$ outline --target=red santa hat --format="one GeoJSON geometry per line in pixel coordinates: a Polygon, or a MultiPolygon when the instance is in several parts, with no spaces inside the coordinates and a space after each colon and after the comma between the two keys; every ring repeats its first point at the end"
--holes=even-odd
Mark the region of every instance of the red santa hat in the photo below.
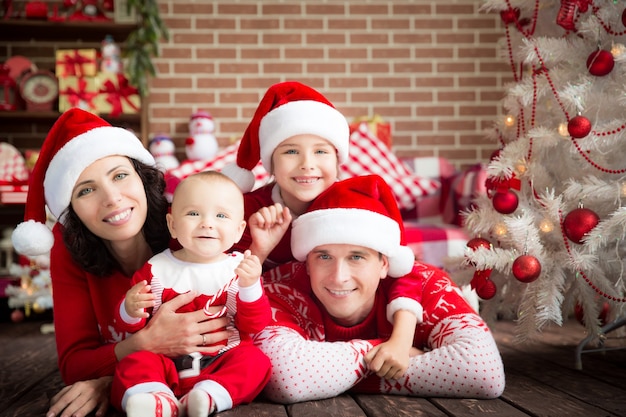
{"type": "Polygon", "coordinates": [[[349,126],[346,119],[321,93],[299,82],[289,81],[273,85],[267,90],[241,140],[235,164],[229,164],[223,168],[222,172],[232,178],[244,192],[252,191],[255,179],[252,171],[260,160],[265,168],[270,171],[272,154],[277,146],[286,139],[299,134],[311,134],[324,138],[335,146],[340,164],[347,160],[349,144],[349,126]]]}
{"type": "Polygon", "coordinates": [[[394,196],[391,189],[379,175],[370,175],[349,178],[334,184],[317,197],[306,212],[292,222],[291,245],[293,256],[300,261],[304,261],[311,250],[318,246],[328,244],[349,244],[367,247],[386,255],[389,261],[389,276],[396,277],[404,276],[412,271],[415,259],[412,250],[405,245],[404,229],[402,219],[394,196]]]}
{"type": "Polygon", "coordinates": [[[53,245],[53,236],[46,224],[46,206],[59,222],[63,223],[63,213],[70,203],[73,188],[82,171],[98,159],[114,155],[128,156],[150,165],[156,164],[154,158],[135,135],[126,129],[112,126],[98,116],[78,108],[72,108],[61,115],[50,130],[43,144],[29,181],[29,187],[25,209],[24,222],[19,224],[12,235],[12,242],[17,252],[29,256],[34,256],[48,253],[53,245]]]}

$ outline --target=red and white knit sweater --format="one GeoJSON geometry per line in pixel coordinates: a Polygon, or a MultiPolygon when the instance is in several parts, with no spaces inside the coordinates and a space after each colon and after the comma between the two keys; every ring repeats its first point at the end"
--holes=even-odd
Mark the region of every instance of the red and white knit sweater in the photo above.
{"type": "Polygon", "coordinates": [[[373,310],[363,322],[355,326],[345,327],[337,325],[316,300],[312,292],[304,264],[296,262],[283,265],[265,274],[266,291],[272,306],[274,322],[255,337],[255,342],[271,360],[273,368],[272,376],[264,392],[272,400],[283,403],[291,403],[332,397],[347,391],[433,397],[496,398],[503,392],[505,384],[504,370],[501,358],[489,328],[467,303],[460,292],[443,271],[428,265],[416,263],[412,274],[420,276],[423,282],[422,295],[423,321],[416,326],[414,345],[426,353],[411,358],[408,371],[398,380],[381,379],[368,371],[363,358],[369,349],[387,339],[391,335],[392,325],[387,319],[386,309],[391,302],[392,287],[397,284],[396,279],[381,280],[373,310]]]}

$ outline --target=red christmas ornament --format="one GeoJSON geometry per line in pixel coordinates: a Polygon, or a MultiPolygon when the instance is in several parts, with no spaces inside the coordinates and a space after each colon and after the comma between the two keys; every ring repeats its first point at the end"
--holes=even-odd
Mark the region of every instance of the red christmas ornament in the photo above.
{"type": "MultiPolygon", "coordinates": [[[[608,323],[608,318],[610,311],[610,306],[608,302],[604,302],[601,310],[597,318],[600,320],[600,325],[603,326],[608,323]]],[[[581,304],[577,303],[574,308],[575,318],[583,325],[585,324],[584,319],[584,310],[581,304]]]]}
{"type": "Polygon", "coordinates": [[[583,208],[577,208],[566,215],[566,216],[563,222],[563,227],[565,234],[572,242],[580,244],[584,236],[592,230],[599,222],[599,217],[596,213],[589,209],[583,208]]]}
{"type": "Polygon", "coordinates": [[[486,239],[478,237],[477,237],[470,239],[467,243],[467,247],[468,247],[474,250],[480,247],[486,248],[487,249],[491,249],[491,242],[490,242],[486,239]]]}
{"type": "Polygon", "coordinates": [[[513,263],[512,268],[512,272],[516,279],[524,283],[529,283],[535,281],[539,276],[541,272],[541,265],[538,260],[534,256],[528,255],[522,255],[516,259],[513,263]]]}
{"type": "Polygon", "coordinates": [[[497,291],[497,288],[494,282],[489,279],[488,279],[484,281],[483,285],[479,288],[476,289],[476,292],[479,297],[485,300],[488,300],[494,297],[497,291]]]}
{"type": "Polygon", "coordinates": [[[571,119],[568,123],[568,131],[571,136],[577,139],[584,138],[590,133],[591,129],[591,122],[585,116],[578,115],[571,119]]]}
{"type": "Polygon", "coordinates": [[[622,13],[621,20],[624,26],[626,26],[626,8],[622,13]]]}
{"type": "Polygon", "coordinates": [[[592,75],[597,76],[604,76],[610,73],[614,67],[614,60],[613,56],[609,51],[603,50],[598,50],[589,55],[586,63],[589,71],[592,75]]]}
{"type": "Polygon", "coordinates": [[[513,23],[517,20],[519,19],[520,13],[520,9],[518,8],[509,8],[509,9],[501,11],[500,14],[502,20],[505,24],[509,24],[513,23]]]}
{"type": "Polygon", "coordinates": [[[476,270],[470,283],[470,287],[476,290],[477,295],[481,298],[485,299],[489,299],[493,297],[496,293],[497,289],[495,285],[489,278],[492,272],[492,269],[488,269],[484,270],[476,270]]]}
{"type": "Polygon", "coordinates": [[[500,156],[501,150],[502,149],[496,149],[498,150],[494,150],[490,156],[490,161],[494,160],[495,159],[500,156]]]}
{"type": "Polygon", "coordinates": [[[11,312],[11,319],[14,323],[18,323],[24,320],[24,314],[22,310],[18,309],[15,310],[11,312]]]}
{"type": "Polygon", "coordinates": [[[510,190],[505,191],[497,191],[494,195],[492,201],[493,206],[495,210],[502,214],[509,214],[514,212],[518,208],[519,200],[517,194],[510,190]]]}

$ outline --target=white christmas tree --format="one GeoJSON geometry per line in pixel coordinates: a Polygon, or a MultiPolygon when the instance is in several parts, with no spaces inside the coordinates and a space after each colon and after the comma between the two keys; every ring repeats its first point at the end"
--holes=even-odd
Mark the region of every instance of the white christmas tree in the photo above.
{"type": "Polygon", "coordinates": [[[506,114],[488,134],[500,145],[488,165],[487,195],[476,200],[473,209],[465,213],[465,225],[472,238],[465,256],[452,261],[458,269],[451,273],[459,284],[471,284],[483,300],[481,314],[490,321],[500,316],[516,317],[518,339],[533,338],[547,323],[559,324],[575,311],[591,334],[600,334],[602,324],[626,314],[626,88],[626,2],[613,0],[486,0],[481,8],[486,12],[500,13],[505,29],[503,51],[512,71],[512,80],[502,104],[506,114]]]}

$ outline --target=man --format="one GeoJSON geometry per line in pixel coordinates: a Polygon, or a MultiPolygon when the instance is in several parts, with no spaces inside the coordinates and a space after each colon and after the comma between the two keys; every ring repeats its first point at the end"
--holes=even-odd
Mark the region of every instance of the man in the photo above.
{"type": "Polygon", "coordinates": [[[456,286],[442,270],[416,261],[404,243],[402,221],[392,191],[379,176],[362,176],[338,182],[319,196],[306,213],[294,220],[292,227],[292,251],[297,261],[280,266],[265,274],[265,285],[273,310],[273,323],[255,337],[255,342],[272,361],[273,374],[265,390],[267,397],[282,404],[333,397],[346,391],[431,397],[496,398],[504,391],[505,380],[502,361],[491,333],[486,324],[467,303],[456,286]]]}

